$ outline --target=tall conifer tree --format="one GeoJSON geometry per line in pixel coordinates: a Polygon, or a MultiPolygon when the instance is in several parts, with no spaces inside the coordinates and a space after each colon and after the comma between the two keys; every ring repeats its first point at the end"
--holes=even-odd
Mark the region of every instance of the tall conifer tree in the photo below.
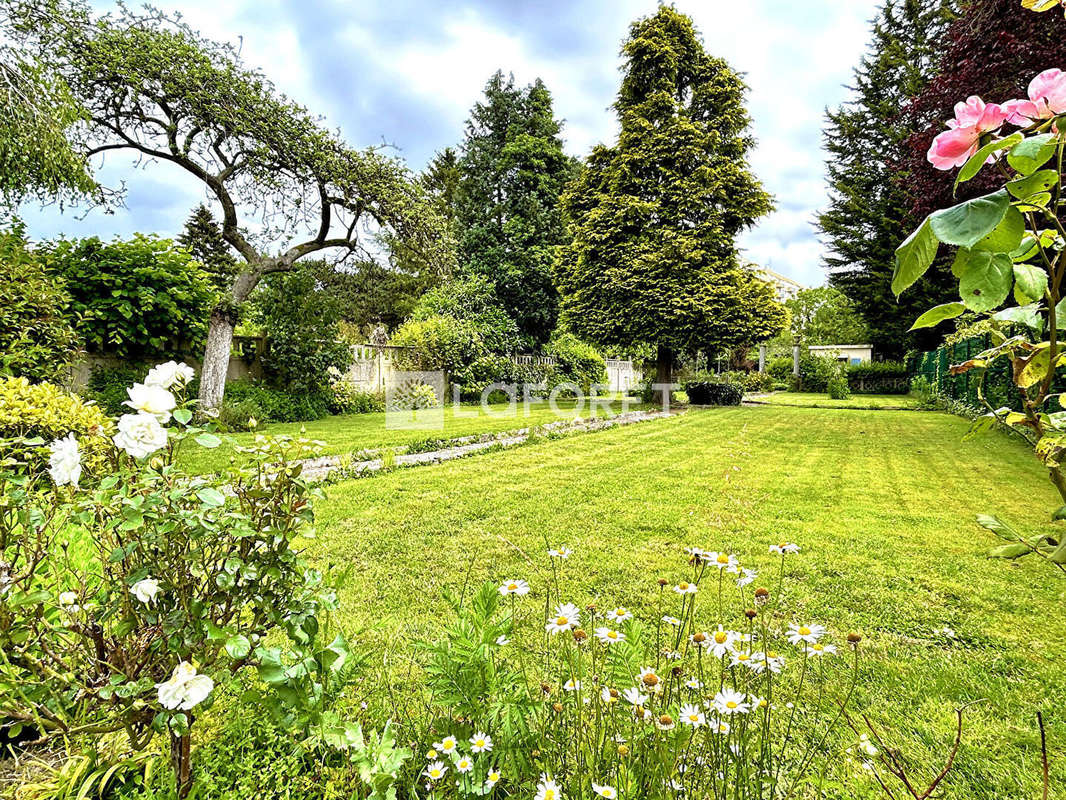
{"type": "Polygon", "coordinates": [[[953,14],[946,0],[886,0],[874,24],[871,50],[854,73],[854,98],[828,114],[824,140],[831,157],[827,165],[831,196],[829,208],[818,219],[830,251],[825,259],[830,283],[851,299],[869,328],[871,340],[879,354],[899,357],[908,347],[934,347],[938,334],[925,329],[919,336],[908,336],[906,331],[921,312],[956,295],[955,281],[947,270],[931,270],[922,284],[897,301],[890,289],[895,250],[911,228],[904,177],[897,173],[911,131],[900,112],[925,86],[936,69],[937,44],[953,14]]]}

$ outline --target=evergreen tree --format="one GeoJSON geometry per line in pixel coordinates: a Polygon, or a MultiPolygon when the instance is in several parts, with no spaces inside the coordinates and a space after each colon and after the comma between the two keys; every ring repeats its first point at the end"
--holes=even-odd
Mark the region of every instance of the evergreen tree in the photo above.
{"type": "Polygon", "coordinates": [[[540,80],[525,88],[515,86],[514,79],[497,72],[487,83],[484,100],[475,104],[468,121],[460,165],[461,174],[456,204],[462,268],[485,276],[494,283],[499,298],[532,345],[546,343],[556,323],[558,300],[550,273],[555,250],[563,239],[563,228],[558,203],[559,195],[574,171],[572,161],[563,153],[559,122],[553,117],[551,95],[540,80]]]}
{"type": "Polygon", "coordinates": [[[455,148],[447,147],[438,152],[422,174],[422,182],[432,194],[443,218],[454,227],[456,220],[456,207],[461,177],[460,157],[455,148]]]}
{"type": "Polygon", "coordinates": [[[738,264],[735,236],[771,209],[771,200],[747,167],[746,156],[751,146],[742,80],[724,60],[707,55],[690,18],[669,7],[660,7],[657,13],[634,23],[623,47],[624,78],[614,107],[622,124],[617,145],[595,147],[585,169],[561,198],[572,240],[560,249],[556,272],[564,322],[574,332],[605,348],[656,345],[659,381],[668,383],[674,350],[745,346],[772,336],[784,324],[785,314],[767,286],[738,264]]]}
{"type": "Polygon", "coordinates": [[[830,113],[823,141],[831,157],[827,165],[830,187],[830,205],[818,220],[830,252],[825,258],[830,283],[850,298],[868,326],[871,342],[879,354],[898,357],[909,347],[928,349],[936,344],[938,335],[927,329],[910,336],[906,332],[915,318],[929,307],[951,299],[956,293],[956,282],[946,268],[930,270],[923,282],[897,302],[890,289],[896,248],[911,228],[907,194],[896,172],[911,130],[899,112],[925,86],[935,69],[938,40],[952,14],[947,0],[887,0],[873,26],[873,45],[855,72],[852,100],[830,113]]]}
{"type": "Polygon", "coordinates": [[[213,288],[220,294],[225,292],[237,271],[237,263],[219,225],[210,210],[204,204],[200,204],[190,215],[178,240],[204,267],[213,288]]]}

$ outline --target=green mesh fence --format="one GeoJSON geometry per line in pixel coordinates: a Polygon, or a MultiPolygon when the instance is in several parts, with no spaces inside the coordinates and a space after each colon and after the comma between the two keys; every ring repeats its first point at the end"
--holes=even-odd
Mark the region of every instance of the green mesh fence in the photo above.
{"type": "MultiPolygon", "coordinates": [[[[912,377],[925,376],[941,395],[964,403],[978,409],[983,409],[985,405],[978,399],[978,387],[983,378],[977,371],[969,371],[959,375],[951,375],[950,367],[976,356],[991,346],[989,335],[985,334],[967,339],[952,345],[946,345],[933,351],[916,354],[907,363],[912,377]]],[[[985,373],[983,379],[984,398],[995,408],[1007,407],[1021,411],[1022,397],[1010,378],[1010,361],[1004,357],[995,363],[985,373]]],[[[1052,386],[1054,392],[1066,392],[1066,376],[1060,373],[1052,386]]],[[[1057,401],[1052,401],[1049,411],[1057,411],[1061,408],[1057,401]]]]}

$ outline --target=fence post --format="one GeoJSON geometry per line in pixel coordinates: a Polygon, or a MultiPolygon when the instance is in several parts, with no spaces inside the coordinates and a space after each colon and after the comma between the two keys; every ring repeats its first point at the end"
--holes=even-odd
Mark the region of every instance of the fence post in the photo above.
{"type": "Polygon", "coordinates": [[[793,375],[798,377],[800,374],[800,344],[794,344],[793,349],[793,375]]]}
{"type": "Polygon", "coordinates": [[[767,348],[766,344],[761,344],[759,348],[759,366],[758,371],[761,373],[765,373],[767,348]]]}

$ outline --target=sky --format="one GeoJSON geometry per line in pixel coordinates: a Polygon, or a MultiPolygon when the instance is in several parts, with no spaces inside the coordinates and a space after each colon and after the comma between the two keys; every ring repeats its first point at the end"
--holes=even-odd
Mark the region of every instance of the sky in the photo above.
{"type": "MultiPolygon", "coordinates": [[[[540,77],[552,93],[568,154],[584,157],[597,142],[613,143],[618,128],[611,108],[620,80],[619,49],[632,20],[656,11],[654,0],[183,0],[156,0],[154,5],[166,11],[180,11],[188,23],[210,37],[236,44],[247,64],[262,69],[279,89],[321,116],[354,147],[388,143],[414,170],[421,170],[438,149],[461,142],[467,114],[494,70],[511,71],[522,85],[540,77]]],[[[745,257],[810,286],[823,284],[822,247],[812,221],[826,202],[822,132],[825,109],[846,100],[851,73],[864,51],[878,0],[676,0],[677,8],[693,17],[708,50],[745,75],[756,146],[750,155],[753,169],[776,200],[776,209],[739,240],[745,257]]],[[[126,207],[109,214],[93,210],[24,207],[21,212],[35,238],[68,235],[127,236],[137,231],[176,236],[192,208],[207,197],[196,182],[171,165],[136,166],[127,156],[110,154],[97,173],[107,185],[126,182],[126,207]]],[[[94,0],[95,8],[109,10],[112,4],[94,0]]]]}

